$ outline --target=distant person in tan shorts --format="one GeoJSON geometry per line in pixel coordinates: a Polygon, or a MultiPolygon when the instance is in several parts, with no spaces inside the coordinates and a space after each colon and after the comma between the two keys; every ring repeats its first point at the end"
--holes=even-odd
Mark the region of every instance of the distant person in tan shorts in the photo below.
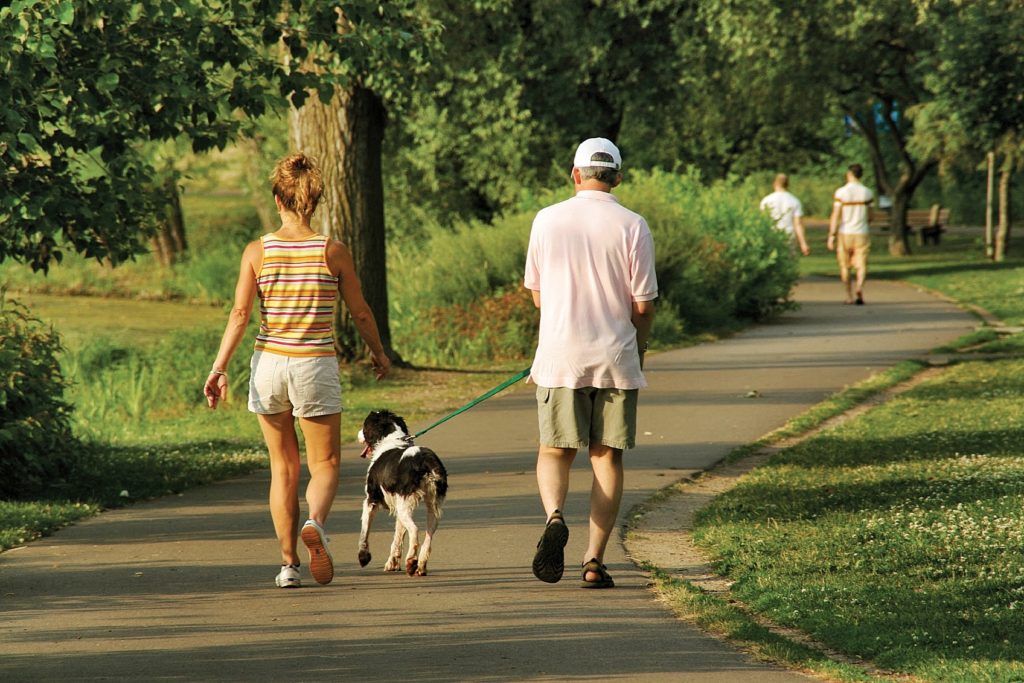
{"type": "Polygon", "coordinates": [[[870,249],[869,221],[870,207],[874,198],[873,193],[860,182],[864,170],[860,164],[852,164],[848,169],[846,175],[847,182],[834,193],[827,245],[828,249],[836,251],[840,274],[846,295],[845,304],[864,305],[863,290],[867,272],[867,262],[870,249]],[[855,290],[850,281],[850,272],[851,266],[856,272],[855,290]]]}

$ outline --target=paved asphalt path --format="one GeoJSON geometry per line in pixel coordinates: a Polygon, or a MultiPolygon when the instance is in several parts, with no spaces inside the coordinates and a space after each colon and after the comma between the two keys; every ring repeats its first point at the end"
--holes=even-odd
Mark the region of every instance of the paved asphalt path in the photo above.
{"type": "MultiPolygon", "coordinates": [[[[506,681],[537,680],[806,681],[805,677],[760,663],[676,620],[647,588],[646,577],[629,562],[619,541],[612,542],[606,560],[618,586],[613,590],[580,590],[575,567],[584,553],[589,475],[585,456],[576,461],[566,513],[570,531],[565,579],[553,586],[534,580],[529,567],[544,519],[533,476],[536,429],[532,386],[520,385],[432,431],[419,441],[439,451],[449,468],[451,488],[427,578],[381,572],[390,539],[390,518],[380,515],[371,538],[372,566],[360,570],[356,558],[362,464],[351,446],[344,449],[341,489],[328,527],[339,572],[333,584],[321,588],[306,576],[301,590],[273,588],[278,554],[265,504],[268,475],[263,472],[104,514],[0,556],[0,681],[142,680],[147,681],[506,681]]],[[[622,512],[688,472],[711,466],[735,446],[757,438],[836,390],[969,331],[976,322],[961,310],[905,285],[870,281],[867,307],[842,306],[836,281],[811,280],[798,287],[800,310],[721,342],[653,355],[648,364],[650,388],[641,394],[640,446],[627,454],[627,487],[622,512]],[[761,398],[744,398],[753,389],[761,398]]],[[[346,430],[355,431],[354,416],[345,417],[346,430]]]]}

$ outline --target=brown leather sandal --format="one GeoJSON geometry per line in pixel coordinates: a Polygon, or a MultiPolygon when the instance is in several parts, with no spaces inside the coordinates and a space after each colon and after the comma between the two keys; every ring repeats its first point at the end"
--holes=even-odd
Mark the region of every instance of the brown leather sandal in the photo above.
{"type": "Polygon", "coordinates": [[[614,581],[607,571],[607,567],[599,562],[596,558],[594,558],[583,564],[581,586],[583,588],[610,588],[615,586],[614,581]],[[599,578],[593,581],[588,581],[586,577],[588,573],[594,573],[598,574],[599,578]]]}

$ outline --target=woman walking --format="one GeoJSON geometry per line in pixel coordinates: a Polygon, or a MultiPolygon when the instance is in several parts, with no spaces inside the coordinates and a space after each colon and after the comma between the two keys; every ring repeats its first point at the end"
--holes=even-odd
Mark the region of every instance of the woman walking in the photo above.
{"type": "Polygon", "coordinates": [[[333,309],[339,293],[369,350],[377,380],[389,373],[390,361],[385,354],[373,314],[363,296],[350,252],[343,244],[316,233],[309,225],[323,189],[320,173],[311,159],[298,152],[279,161],[272,176],[272,189],[282,227],[247,245],[243,253],[233,307],[215,360],[203,390],[211,409],[227,396],[227,366],[246,330],[254,298],[259,295],[261,322],[251,362],[248,409],[257,414],[269,451],[271,468],[270,509],[282,556],[282,565],[274,583],[281,588],[297,587],[301,585],[297,539],[300,535],[309,552],[311,574],[316,583],[329,584],[335,572],[324,527],[338,486],[340,455],[340,413],[342,409],[339,370],[332,331],[333,309]],[[310,478],[305,494],[309,515],[300,532],[298,491],[300,460],[295,417],[304,436],[310,478]]]}

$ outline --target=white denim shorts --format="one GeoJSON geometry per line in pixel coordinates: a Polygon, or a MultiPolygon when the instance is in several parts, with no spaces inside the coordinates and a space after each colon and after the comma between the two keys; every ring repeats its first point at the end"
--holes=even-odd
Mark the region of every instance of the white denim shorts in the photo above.
{"type": "Polygon", "coordinates": [[[333,356],[325,357],[299,358],[257,351],[252,355],[249,389],[248,410],[258,414],[277,414],[290,410],[295,417],[314,417],[338,413],[342,411],[340,375],[337,358],[333,356]]]}

